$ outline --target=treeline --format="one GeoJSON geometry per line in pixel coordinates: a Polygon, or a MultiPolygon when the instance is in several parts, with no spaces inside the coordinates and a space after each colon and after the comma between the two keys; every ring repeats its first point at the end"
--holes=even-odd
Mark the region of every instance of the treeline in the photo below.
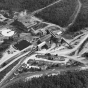
{"type": "Polygon", "coordinates": [[[45,76],[37,78],[33,78],[31,81],[23,82],[22,80],[20,81],[15,82],[17,83],[12,84],[5,88],[88,88],[88,71],[79,71],[77,72],[67,72],[67,73],[63,75],[51,76],[45,76]]]}
{"type": "Polygon", "coordinates": [[[58,0],[0,0],[0,9],[5,9],[10,10],[8,9],[13,10],[22,10],[26,9],[30,11],[31,12],[38,9],[42,8],[58,0]]]}

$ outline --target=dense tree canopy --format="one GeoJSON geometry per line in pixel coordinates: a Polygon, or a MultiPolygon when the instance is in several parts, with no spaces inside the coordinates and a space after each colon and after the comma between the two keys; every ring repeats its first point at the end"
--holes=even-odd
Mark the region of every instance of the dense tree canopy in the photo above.
{"type": "Polygon", "coordinates": [[[30,11],[33,11],[44,7],[50,4],[51,3],[55,2],[56,1],[58,0],[43,0],[45,1],[41,0],[0,0],[0,9],[6,9],[10,10],[8,9],[13,10],[17,10],[17,11],[21,10],[26,9],[30,11]]]}
{"type": "MultiPolygon", "coordinates": [[[[51,76],[45,76],[37,78],[34,78],[30,81],[24,82],[21,80],[20,82],[20,80],[15,83],[12,84],[14,85],[10,85],[9,88],[88,88],[88,71],[79,71],[75,72],[65,72],[67,73],[63,75],[51,76]]],[[[8,88],[7,86],[6,88],[8,88]]]]}

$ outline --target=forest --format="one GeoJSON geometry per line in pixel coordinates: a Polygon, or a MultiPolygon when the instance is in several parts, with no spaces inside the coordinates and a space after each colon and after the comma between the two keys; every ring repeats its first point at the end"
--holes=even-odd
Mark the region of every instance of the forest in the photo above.
{"type": "Polygon", "coordinates": [[[44,7],[58,0],[0,0],[0,9],[3,9],[13,11],[11,10],[21,11],[22,10],[23,11],[25,9],[30,10],[28,11],[32,12],[36,10],[44,7]],[[36,3],[36,4],[35,5],[35,3],[36,3]]]}
{"type": "Polygon", "coordinates": [[[49,76],[44,76],[37,78],[33,78],[31,79],[33,80],[24,82],[21,80],[17,81],[14,83],[6,87],[7,88],[88,88],[88,70],[84,71],[80,71],[70,72],[66,72],[66,74],[61,75],[57,75],[51,76],[53,75],[49,76]]]}

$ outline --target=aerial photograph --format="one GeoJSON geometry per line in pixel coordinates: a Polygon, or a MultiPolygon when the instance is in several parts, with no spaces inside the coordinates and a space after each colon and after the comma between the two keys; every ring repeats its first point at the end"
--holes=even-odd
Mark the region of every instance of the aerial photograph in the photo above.
{"type": "Polygon", "coordinates": [[[88,88],[88,0],[0,0],[0,88],[88,88]]]}

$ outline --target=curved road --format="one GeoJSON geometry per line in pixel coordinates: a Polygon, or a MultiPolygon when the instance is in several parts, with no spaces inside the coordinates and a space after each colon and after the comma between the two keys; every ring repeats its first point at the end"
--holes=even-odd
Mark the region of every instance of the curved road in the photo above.
{"type": "Polygon", "coordinates": [[[41,75],[39,76],[44,75],[48,75],[50,72],[50,74],[53,73],[58,73],[59,75],[59,73],[64,71],[68,71],[71,70],[69,71],[80,70],[82,68],[80,67],[76,66],[78,67],[71,67],[62,69],[58,69],[58,68],[46,70],[38,72],[29,73],[29,72],[22,74],[21,75],[16,77],[16,79],[12,80],[11,81],[4,84],[3,84],[1,88],[4,88],[10,84],[11,84],[19,80],[26,80],[26,78],[32,78],[33,76],[36,77],[36,75],[41,75]]]}

